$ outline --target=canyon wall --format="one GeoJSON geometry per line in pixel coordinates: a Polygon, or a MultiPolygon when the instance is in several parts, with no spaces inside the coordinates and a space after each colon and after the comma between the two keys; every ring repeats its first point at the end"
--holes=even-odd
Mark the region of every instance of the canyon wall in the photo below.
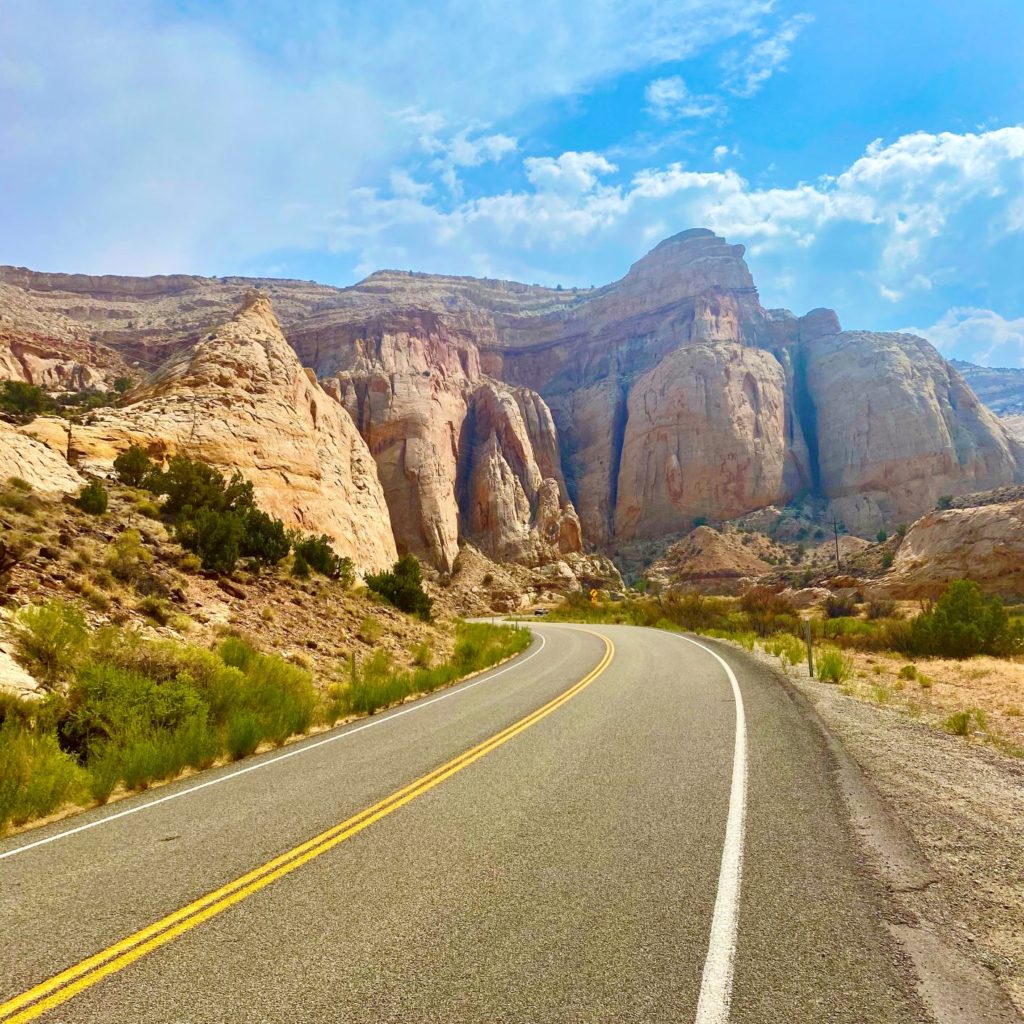
{"type": "Polygon", "coordinates": [[[1024,449],[979,402],[963,379],[925,340],[906,335],[843,331],[834,313],[822,308],[802,316],[762,307],[740,247],[701,229],[667,239],[631,267],[622,280],[598,289],[551,289],[502,281],[383,271],[348,289],[295,281],[190,278],[91,278],[0,268],[0,371],[50,385],[126,372],[143,381],[162,360],[187,360],[214,324],[224,321],[249,283],[265,292],[301,365],[309,368],[371,453],[398,546],[451,570],[461,543],[469,540],[497,559],[536,565],[597,548],[686,532],[698,519],[723,520],[806,493],[829,500],[851,531],[867,535],[927,513],[938,497],[1024,480],[1024,449]]]}

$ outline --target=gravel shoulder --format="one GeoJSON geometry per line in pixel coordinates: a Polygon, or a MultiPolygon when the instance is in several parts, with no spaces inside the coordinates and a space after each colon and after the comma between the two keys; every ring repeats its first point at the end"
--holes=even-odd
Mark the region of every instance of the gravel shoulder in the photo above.
{"type": "MultiPolygon", "coordinates": [[[[1019,1014],[1024,1014],[1024,762],[983,743],[948,734],[896,707],[868,703],[836,686],[807,678],[806,666],[788,671],[791,682],[807,699],[883,801],[898,827],[904,828],[933,877],[917,885],[893,886],[894,909],[904,925],[923,925],[998,982],[1019,1014]]],[[[761,653],[757,656],[777,664],[776,659],[761,653]]]]}

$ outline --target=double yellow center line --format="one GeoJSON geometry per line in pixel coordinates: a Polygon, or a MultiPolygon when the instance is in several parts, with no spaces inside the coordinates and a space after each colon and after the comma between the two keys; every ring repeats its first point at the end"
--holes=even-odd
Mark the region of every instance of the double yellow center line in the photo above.
{"type": "Polygon", "coordinates": [[[540,708],[469,750],[350,818],[214,891],[189,904],[0,1005],[0,1024],[20,1024],[37,1018],[224,911],[320,856],[438,785],[546,717],[580,693],[606,669],[614,654],[614,646],[608,638],[595,633],[606,645],[603,657],[596,667],[576,684],[540,708]]]}

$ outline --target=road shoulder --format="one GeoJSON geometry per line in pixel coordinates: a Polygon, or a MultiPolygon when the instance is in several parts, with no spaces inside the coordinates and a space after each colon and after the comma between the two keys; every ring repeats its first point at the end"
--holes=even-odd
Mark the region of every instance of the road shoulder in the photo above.
{"type": "Polygon", "coordinates": [[[805,666],[789,675],[779,670],[777,660],[762,652],[738,652],[769,667],[818,728],[829,748],[854,830],[888,896],[890,930],[915,968],[918,994],[937,1024],[1019,1024],[1024,1003],[1024,899],[1020,882],[1024,858],[1024,765],[985,747],[937,731],[891,709],[868,705],[842,694],[837,687],[807,678],[805,666]]]}

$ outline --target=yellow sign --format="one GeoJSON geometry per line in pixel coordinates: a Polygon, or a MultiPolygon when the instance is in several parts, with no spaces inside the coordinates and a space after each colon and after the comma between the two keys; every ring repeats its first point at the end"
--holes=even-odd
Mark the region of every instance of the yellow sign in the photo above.
{"type": "Polygon", "coordinates": [[[590,599],[592,604],[597,605],[600,592],[598,589],[592,589],[590,592],[590,599]]]}

